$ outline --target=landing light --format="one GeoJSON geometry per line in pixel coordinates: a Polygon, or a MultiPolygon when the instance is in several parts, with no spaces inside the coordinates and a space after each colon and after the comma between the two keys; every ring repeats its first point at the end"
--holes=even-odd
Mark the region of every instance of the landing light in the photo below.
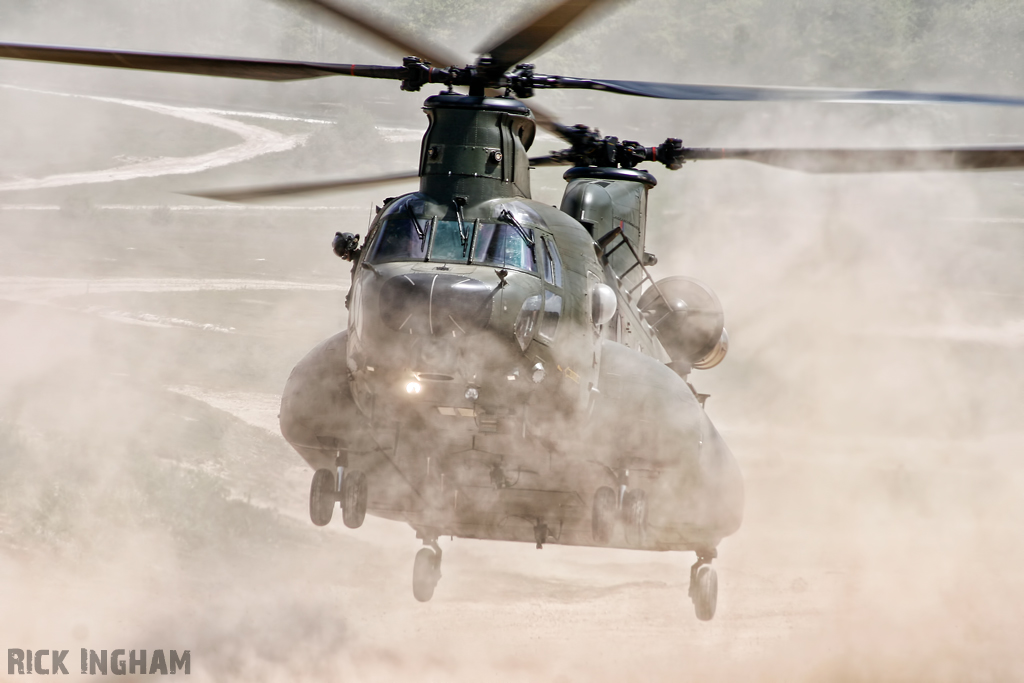
{"type": "Polygon", "coordinates": [[[475,401],[479,399],[479,392],[478,388],[474,387],[468,387],[465,393],[465,399],[471,401],[475,401]]]}
{"type": "Polygon", "coordinates": [[[542,362],[537,362],[532,368],[531,378],[533,382],[538,384],[543,381],[546,376],[546,371],[544,366],[542,362]]]}
{"type": "Polygon", "coordinates": [[[422,389],[422,385],[416,381],[411,381],[407,383],[405,388],[407,393],[413,395],[421,393],[422,389]]]}

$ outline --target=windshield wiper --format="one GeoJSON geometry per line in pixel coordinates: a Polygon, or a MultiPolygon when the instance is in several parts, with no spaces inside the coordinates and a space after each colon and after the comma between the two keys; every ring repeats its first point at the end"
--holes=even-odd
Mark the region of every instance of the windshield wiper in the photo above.
{"type": "Polygon", "coordinates": [[[508,221],[515,227],[522,238],[532,249],[534,246],[534,240],[525,227],[522,226],[511,212],[507,208],[503,208],[500,212],[499,217],[508,221]]]}
{"type": "Polygon", "coordinates": [[[421,240],[426,240],[426,230],[420,226],[419,220],[413,211],[410,203],[406,203],[405,208],[409,216],[413,223],[414,228],[421,240]]]}
{"type": "Polygon", "coordinates": [[[461,245],[463,248],[463,255],[465,256],[469,236],[464,229],[464,221],[462,211],[462,207],[466,202],[466,198],[458,196],[453,199],[455,207],[458,222],[461,245]]]}

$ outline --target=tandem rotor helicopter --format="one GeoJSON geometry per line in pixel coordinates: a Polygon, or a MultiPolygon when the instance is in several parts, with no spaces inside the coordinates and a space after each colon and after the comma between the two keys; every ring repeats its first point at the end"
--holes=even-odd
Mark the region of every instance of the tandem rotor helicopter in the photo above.
{"type": "Polygon", "coordinates": [[[687,277],[654,278],[649,269],[657,259],[645,250],[647,196],[657,180],[636,165],[649,161],[677,170],[686,160],[741,159],[810,172],[873,172],[1023,168],[1024,147],[900,149],[698,149],[671,138],[654,147],[603,136],[583,125],[567,126],[525,100],[544,89],[587,89],[635,96],[681,100],[954,103],[1024,106],[1024,98],[897,91],[695,85],[589,79],[540,74],[526,60],[588,10],[609,1],[560,0],[510,33],[488,43],[475,63],[466,65],[335,0],[301,0],[410,55],[398,67],[177,55],[0,43],[0,57],[273,81],[342,76],[395,80],[412,93],[432,84],[444,88],[422,104],[428,120],[417,171],[396,175],[211,192],[199,196],[235,202],[420,178],[419,191],[384,200],[364,239],[339,231],[333,250],[353,265],[348,328],[314,348],[293,370],[284,389],[280,415],[281,433],[314,470],[309,501],[312,522],[325,526],[339,503],[345,526],[358,529],[367,514],[409,523],[425,545],[414,558],[413,591],[416,600],[429,601],[441,575],[439,537],[451,537],[696,553],[688,590],[699,620],[715,616],[718,578],[711,564],[720,541],[740,528],[744,488],[737,462],[704,411],[704,396],[688,382],[691,370],[712,368],[724,359],[729,345],[721,304],[708,286],[687,277]],[[567,186],[558,209],[530,199],[530,168],[565,164],[567,186]],[[538,125],[565,140],[570,147],[546,156],[528,157],[538,125]]]}

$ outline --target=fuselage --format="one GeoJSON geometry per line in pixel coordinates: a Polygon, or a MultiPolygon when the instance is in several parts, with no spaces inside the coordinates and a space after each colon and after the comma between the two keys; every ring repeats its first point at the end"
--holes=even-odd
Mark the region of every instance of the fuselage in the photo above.
{"type": "MultiPolygon", "coordinates": [[[[599,486],[642,487],[648,492],[652,531],[642,545],[648,549],[711,548],[740,525],[743,488],[735,462],[686,381],[666,366],[670,360],[637,306],[639,271],[627,273],[623,255],[607,259],[595,241],[616,228],[642,253],[646,193],[655,181],[643,172],[596,174],[576,169],[561,210],[530,199],[526,150],[534,135],[530,111],[516,101],[452,96],[428,98],[426,109],[431,123],[423,142],[421,191],[388,200],[375,217],[353,270],[348,329],[311,352],[293,371],[282,402],[282,432],[314,468],[341,466],[366,472],[369,482],[368,513],[410,522],[424,538],[446,535],[530,541],[539,525],[552,529],[556,542],[590,545],[590,500],[599,486]]],[[[629,545],[618,537],[610,545],[629,545]]]]}
{"type": "Polygon", "coordinates": [[[364,414],[394,416],[409,406],[417,407],[424,419],[434,418],[438,407],[464,415],[469,409],[486,422],[521,411],[527,402],[546,411],[574,414],[587,406],[587,388],[597,380],[591,352],[596,336],[590,317],[588,278],[596,278],[603,271],[583,226],[553,208],[525,198],[500,198],[461,208],[453,217],[452,210],[417,192],[388,202],[374,222],[354,276],[350,308],[348,359],[357,403],[364,414]]]}

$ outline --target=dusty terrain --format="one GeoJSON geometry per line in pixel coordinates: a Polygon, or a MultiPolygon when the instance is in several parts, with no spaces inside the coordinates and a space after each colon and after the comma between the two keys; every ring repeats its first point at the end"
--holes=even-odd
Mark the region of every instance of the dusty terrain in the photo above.
{"type": "MultiPolygon", "coordinates": [[[[5,441],[1,641],[18,647],[191,648],[194,675],[211,680],[290,680],[327,675],[355,680],[613,680],[638,674],[662,681],[695,674],[716,679],[797,679],[996,680],[1021,675],[1016,645],[1024,583],[1019,572],[1022,475],[1015,368],[1020,365],[1015,313],[981,326],[952,328],[964,334],[1003,330],[1008,339],[945,339],[935,325],[915,336],[877,317],[862,330],[830,329],[832,302],[845,296],[840,285],[800,295],[819,323],[789,322],[758,349],[746,345],[764,330],[734,326],[734,354],[719,372],[708,404],[748,477],[748,503],[745,527],[721,546],[719,612],[712,624],[697,622],[685,594],[689,556],[445,541],[444,577],[431,604],[418,604],[410,596],[411,560],[418,546],[410,528],[373,519],[359,530],[313,528],[305,516],[309,473],[275,431],[277,390],[295,359],[342,324],[346,269],[292,280],[277,273],[239,277],[238,263],[222,265],[224,277],[48,276],[8,276],[0,279],[5,441]],[[790,334],[808,344],[804,357],[785,347],[790,334]],[[793,366],[758,368],[776,353],[793,366]]],[[[894,302],[875,298],[867,308],[890,311],[894,302]]],[[[159,253],[144,265],[160,275],[159,253]]]]}
{"type": "Polygon", "coordinates": [[[7,458],[2,552],[3,642],[22,647],[180,647],[193,651],[194,674],[208,680],[290,680],[328,675],[350,680],[615,680],[642,674],[655,681],[695,675],[717,679],[986,680],[1013,678],[1021,673],[1016,645],[1024,583],[1014,561],[1020,555],[1020,436],[988,433],[927,437],[805,432],[796,420],[764,429],[733,422],[725,431],[748,477],[749,504],[743,529],[721,547],[719,612],[712,624],[697,623],[685,595],[688,556],[444,541],[444,576],[432,603],[419,604],[410,595],[411,564],[417,545],[411,528],[374,519],[355,532],[338,525],[316,530],[305,517],[308,472],[275,431],[276,397],[271,388],[302,348],[258,312],[238,315],[248,300],[274,301],[295,309],[340,303],[341,291],[238,291],[125,292],[53,297],[45,303],[2,303],[6,418],[20,444],[7,458]],[[99,315],[105,308],[149,312],[165,321],[177,306],[232,332],[99,315]]]}

